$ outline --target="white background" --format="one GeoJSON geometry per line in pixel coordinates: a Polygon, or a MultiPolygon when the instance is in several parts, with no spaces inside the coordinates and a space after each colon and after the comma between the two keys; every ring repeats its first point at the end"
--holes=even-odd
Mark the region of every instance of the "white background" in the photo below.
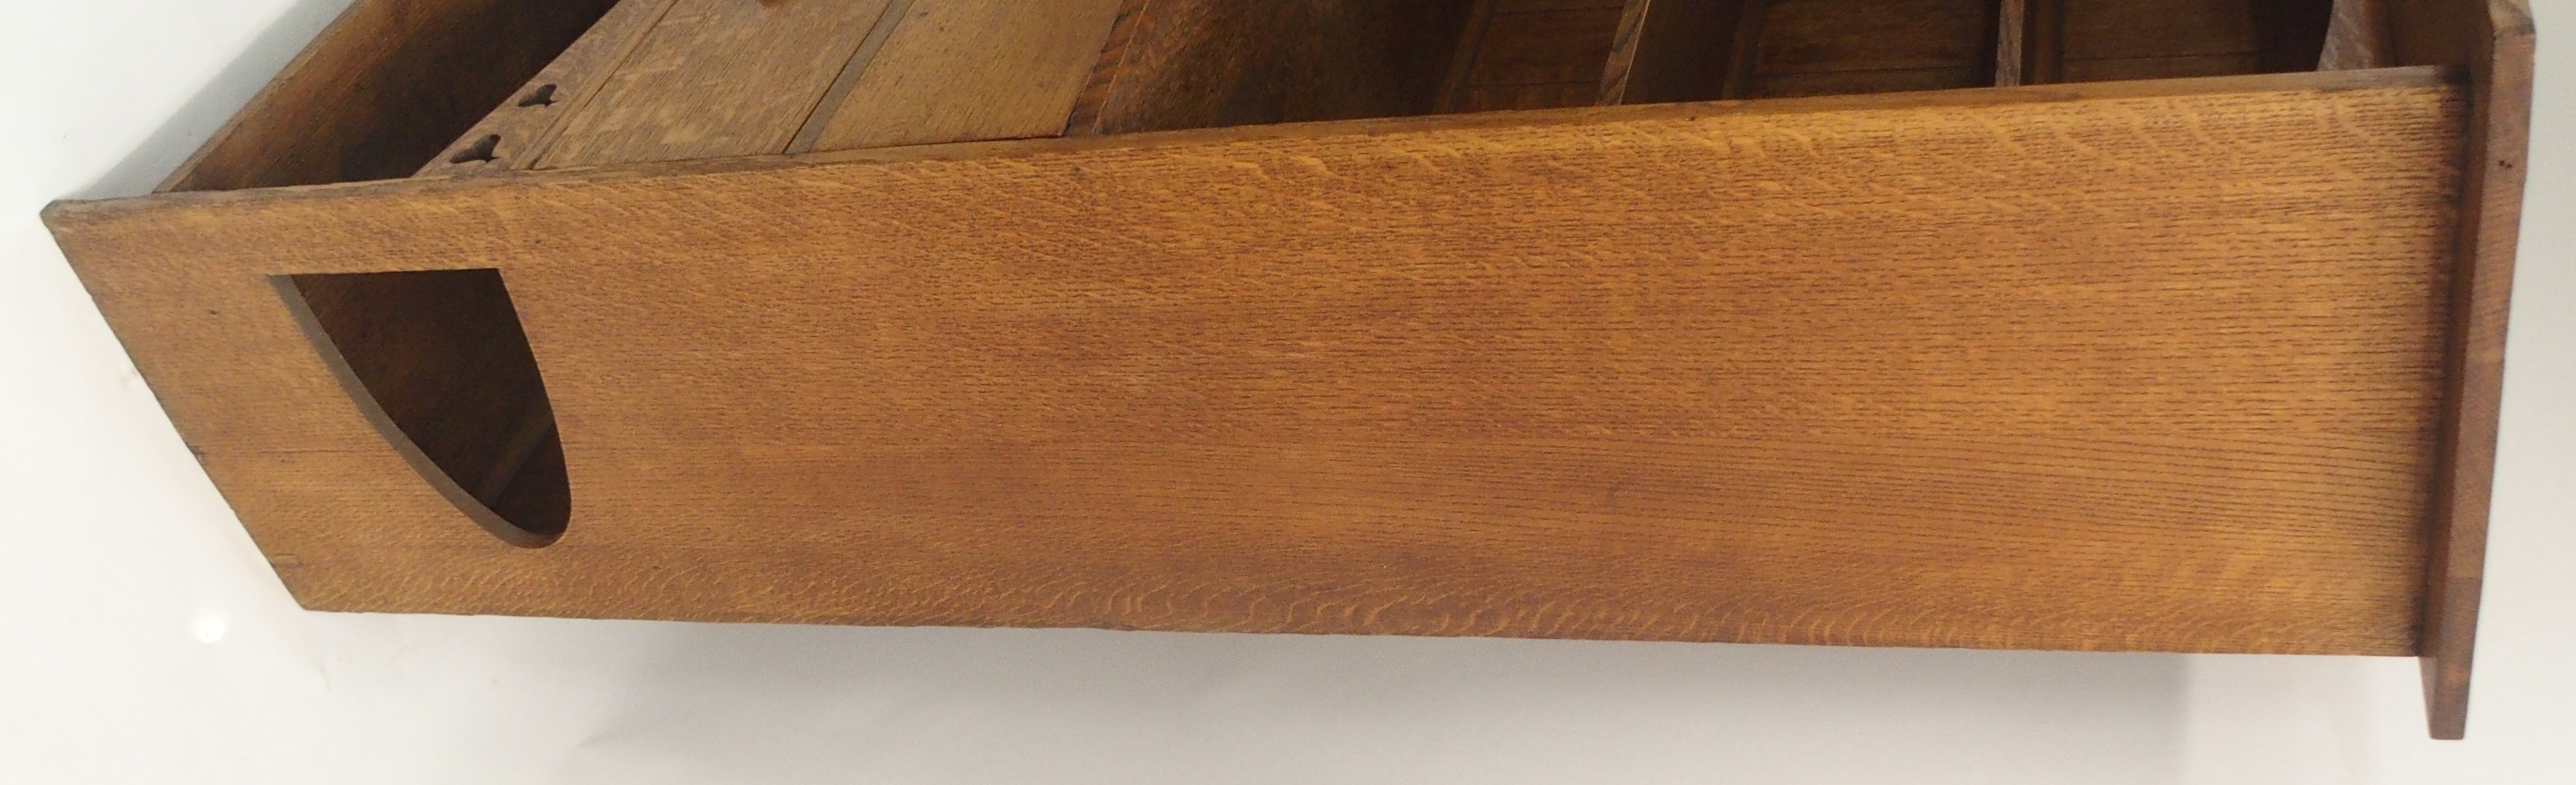
{"type": "Polygon", "coordinates": [[[296,608],[179,440],[35,218],[48,199],[138,195],[177,165],[348,0],[0,0],[0,536],[0,782],[477,783],[1288,783],[2576,783],[2576,404],[2576,255],[2575,106],[2551,90],[2575,73],[2576,3],[2538,0],[2542,51],[2488,582],[2469,742],[2428,742],[2412,659],[2069,654],[1576,642],[785,627],[319,614],[296,608]]]}

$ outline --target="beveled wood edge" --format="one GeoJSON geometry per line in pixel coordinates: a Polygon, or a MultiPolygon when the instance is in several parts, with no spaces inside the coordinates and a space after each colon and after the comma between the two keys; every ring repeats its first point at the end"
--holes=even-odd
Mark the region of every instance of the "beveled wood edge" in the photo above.
{"type": "Polygon", "coordinates": [[[524,548],[539,548],[554,543],[562,533],[549,535],[529,531],[507,521],[428,456],[382,407],[358,376],[314,313],[290,276],[267,276],[268,281],[275,290],[287,315],[293,320],[314,353],[368,424],[428,487],[455,506],[460,513],[487,532],[509,544],[524,548]]]}
{"type": "Polygon", "coordinates": [[[363,16],[369,4],[380,0],[357,0],[339,13],[275,76],[268,81],[174,170],[154,187],[153,193],[180,192],[196,174],[203,163],[223,149],[249,119],[267,112],[315,61],[339,39],[350,34],[347,30],[363,16]]]}
{"type": "Polygon", "coordinates": [[[2465,81],[2467,71],[2446,65],[2178,79],[1973,88],[1905,93],[1563,108],[1227,127],[1107,135],[989,141],[525,171],[497,175],[443,176],[222,191],[184,191],[102,200],[60,200],[46,206],[42,217],[54,230],[90,218],[171,206],[354,197],[676,177],[801,167],[1022,158],[1111,149],[1151,149],[1356,135],[1367,136],[1509,127],[1554,127],[1744,115],[1767,115],[1915,109],[1928,107],[1968,109],[2024,104],[2244,93],[2320,92],[2437,86],[2465,81]]]}
{"type": "Polygon", "coordinates": [[[2425,603],[2419,647],[2430,735],[2437,740],[2464,739],[2500,418],[2505,341],[2527,154],[2535,29],[2526,0],[2487,0],[2471,77],[2471,113],[2458,241],[2459,259],[2453,282],[2451,343],[2426,569],[2425,603]]]}

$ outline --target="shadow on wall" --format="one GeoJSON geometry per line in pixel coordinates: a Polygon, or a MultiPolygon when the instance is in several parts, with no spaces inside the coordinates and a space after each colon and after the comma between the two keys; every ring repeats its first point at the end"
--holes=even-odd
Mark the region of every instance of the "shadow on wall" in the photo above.
{"type": "Polygon", "coordinates": [[[1063,630],[867,629],[754,625],[668,625],[665,650],[636,671],[633,685],[567,760],[561,782],[839,782],[856,773],[881,782],[1659,782],[1688,771],[1737,782],[2172,782],[2183,755],[2187,659],[2178,655],[1926,650],[1568,641],[1174,634],[1063,630]]]}
{"type": "Polygon", "coordinates": [[[100,199],[146,195],[196,151],[349,5],[353,0],[296,0],[231,62],[127,156],[89,186],[62,198],[72,199],[100,199]]]}

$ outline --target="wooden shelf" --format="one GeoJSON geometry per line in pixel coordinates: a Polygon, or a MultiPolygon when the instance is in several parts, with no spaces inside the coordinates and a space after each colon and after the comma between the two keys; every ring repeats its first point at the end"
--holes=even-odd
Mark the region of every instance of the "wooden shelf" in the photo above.
{"type": "Polygon", "coordinates": [[[2529,98],[2531,30],[2521,1],[2247,3],[2243,0],[1532,0],[602,1],[360,0],[155,196],[54,205],[45,219],[181,431],[299,600],[313,609],[709,620],[2421,656],[2435,737],[2462,735],[2529,98]]]}

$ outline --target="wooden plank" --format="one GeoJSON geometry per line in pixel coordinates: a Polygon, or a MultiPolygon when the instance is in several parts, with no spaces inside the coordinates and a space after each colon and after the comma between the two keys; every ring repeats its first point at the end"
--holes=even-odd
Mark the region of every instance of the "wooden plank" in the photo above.
{"type": "Polygon", "coordinates": [[[1737,103],[1623,107],[875,150],[780,158],[59,205],[45,216],[145,376],[299,599],[315,608],[735,620],[2365,654],[2413,654],[2445,332],[2443,310],[2464,92],[2430,69],[1737,103]],[[487,537],[389,450],[306,345],[268,276],[482,267],[502,270],[560,421],[574,518],[560,542],[532,552],[487,537]]]}
{"type": "Polygon", "coordinates": [[[808,149],[828,150],[1061,135],[1066,127],[1075,101],[1101,55],[1121,0],[1083,0],[1037,4],[1011,0],[914,0],[882,50],[864,67],[848,96],[824,107],[820,135],[808,149]]]}
{"type": "Polygon", "coordinates": [[[1729,47],[1745,0],[1633,0],[1625,10],[1613,52],[1603,78],[1599,102],[1603,105],[1703,100],[1721,97],[1731,54],[1729,47]]]}
{"type": "Polygon", "coordinates": [[[1994,86],[2010,87],[2029,83],[2026,76],[2027,62],[2031,49],[2029,39],[2031,15],[2030,0],[1998,0],[1996,45],[1994,63],[1994,86]]]}
{"type": "Polygon", "coordinates": [[[2390,40],[2389,17],[2385,0],[2334,0],[2332,15],[2318,66],[2319,70],[2349,70],[2387,67],[2395,63],[2395,54],[2390,40]]]}
{"type": "Polygon", "coordinates": [[[2231,75],[2262,72],[2262,38],[2257,34],[2255,0],[2125,0],[2121,2],[2086,2],[2071,0],[2063,3],[2061,80],[2069,82],[2231,75]]]}
{"type": "Polygon", "coordinates": [[[614,0],[570,0],[536,3],[513,0],[357,0],[160,187],[161,191],[227,190],[404,177],[416,171],[575,40],[609,9],[614,0]]]}
{"type": "Polygon", "coordinates": [[[1472,86],[1490,86],[1600,82],[1622,11],[1616,3],[1606,6],[1494,14],[1479,42],[1479,48],[1467,81],[1472,86]]]}
{"type": "Polygon", "coordinates": [[[1373,0],[1321,0],[1299,3],[1249,3],[1223,0],[1127,0],[1092,79],[1076,103],[1069,134],[1079,136],[1180,129],[1425,114],[1438,110],[1445,64],[1452,60],[1474,6],[1472,0],[1390,3],[1373,0]]]}
{"type": "Polygon", "coordinates": [[[1771,0],[1742,0],[1728,49],[1728,60],[1720,89],[1720,98],[1732,100],[1749,97],[1751,83],[1758,69],[1757,63],[1765,22],[1769,16],[1771,0]]]}
{"type": "Polygon", "coordinates": [[[1741,97],[1753,98],[1990,86],[1993,22],[1991,5],[1983,0],[1871,0],[1862,3],[1839,0],[1767,0],[1757,33],[1747,75],[1730,78],[1741,83],[1741,97]]]}
{"type": "Polygon", "coordinates": [[[563,120],[565,130],[539,157],[536,169],[783,153],[822,97],[881,17],[888,0],[749,2],[742,0],[680,0],[600,89],[596,98],[563,120]]]}
{"type": "Polygon", "coordinates": [[[2452,320],[2437,471],[2420,642],[2430,731],[2438,739],[2461,739],[2465,732],[2499,422],[2505,342],[2529,136],[2534,34],[2529,8],[2522,0],[2398,3],[2390,8],[2394,49],[2399,63],[2469,64],[2473,112],[2462,149],[2467,181],[2457,223],[2456,262],[2448,311],[2452,320]]]}
{"type": "Polygon", "coordinates": [[[419,171],[415,176],[488,174],[528,169],[563,127],[560,121],[591,101],[611,73],[626,60],[671,7],[674,0],[622,0],[552,62],[419,171]]]}
{"type": "Polygon", "coordinates": [[[2022,28],[2023,40],[2023,63],[2021,74],[2023,84],[2052,84],[2064,82],[2066,17],[2065,5],[2068,0],[2023,0],[2026,18],[2022,28]]]}

